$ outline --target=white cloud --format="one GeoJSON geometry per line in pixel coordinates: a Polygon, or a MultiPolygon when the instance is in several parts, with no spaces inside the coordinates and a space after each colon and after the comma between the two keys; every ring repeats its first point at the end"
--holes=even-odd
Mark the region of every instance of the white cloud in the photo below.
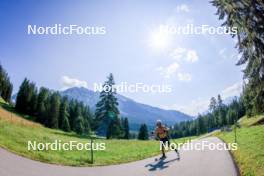
{"type": "Polygon", "coordinates": [[[182,61],[183,60],[187,62],[193,63],[197,61],[198,61],[199,58],[197,52],[195,50],[191,49],[184,48],[178,47],[179,48],[175,48],[170,54],[170,56],[178,61],[182,61]]]}
{"type": "Polygon", "coordinates": [[[171,57],[177,60],[179,60],[183,58],[185,54],[186,50],[185,48],[177,47],[179,48],[175,48],[170,54],[171,57]]]}
{"type": "Polygon", "coordinates": [[[179,67],[179,64],[176,62],[173,63],[168,66],[164,68],[165,67],[158,67],[160,68],[156,69],[160,71],[162,75],[164,75],[165,78],[169,78],[178,71],[179,67]]]}
{"type": "Polygon", "coordinates": [[[238,82],[226,88],[222,91],[222,95],[223,99],[234,96],[239,96],[242,91],[243,87],[243,83],[242,82],[238,82]]]}
{"type": "Polygon", "coordinates": [[[206,111],[207,111],[209,103],[209,100],[200,99],[199,97],[199,99],[191,101],[190,103],[185,105],[181,105],[175,104],[163,107],[166,109],[172,109],[180,111],[193,116],[197,116],[199,114],[197,113],[202,113],[206,111]]]}
{"type": "Polygon", "coordinates": [[[226,48],[224,48],[220,50],[219,51],[218,53],[221,58],[226,59],[227,57],[226,48]]]}
{"type": "Polygon", "coordinates": [[[61,80],[62,88],[63,90],[74,87],[81,87],[88,88],[88,83],[85,81],[80,80],[75,78],[71,78],[67,76],[62,76],[61,80]]]}
{"type": "MultiPolygon", "coordinates": [[[[174,104],[166,106],[163,106],[163,108],[167,109],[171,109],[178,110],[187,114],[194,116],[197,116],[199,112],[200,113],[206,112],[208,110],[209,102],[210,104],[210,99],[208,99],[200,98],[193,100],[189,103],[184,105],[174,104]]],[[[239,82],[236,83],[224,89],[221,93],[222,98],[225,99],[229,97],[235,96],[239,96],[242,91],[243,83],[239,82]]],[[[215,93],[216,96],[219,93],[215,93]]],[[[212,96],[214,96],[213,94],[212,96]]]]}
{"type": "Polygon", "coordinates": [[[186,61],[193,62],[191,63],[198,61],[198,56],[196,51],[194,50],[188,50],[186,56],[187,54],[186,61]]]}
{"type": "Polygon", "coordinates": [[[189,12],[190,10],[189,6],[185,4],[181,4],[181,5],[176,6],[176,11],[179,12],[189,12]]]}
{"type": "Polygon", "coordinates": [[[187,81],[187,82],[191,81],[192,77],[190,73],[179,72],[182,71],[179,69],[180,67],[181,62],[184,61],[188,63],[193,63],[197,61],[198,61],[199,58],[196,51],[192,49],[183,48],[181,47],[177,47],[168,55],[173,58],[175,61],[169,65],[165,67],[158,67],[156,70],[160,72],[166,79],[173,77],[171,76],[177,73],[177,76],[178,80],[183,81],[187,81]]]}
{"type": "Polygon", "coordinates": [[[187,82],[191,81],[192,77],[191,74],[187,73],[178,73],[177,75],[179,80],[182,81],[186,81],[187,82]]]}

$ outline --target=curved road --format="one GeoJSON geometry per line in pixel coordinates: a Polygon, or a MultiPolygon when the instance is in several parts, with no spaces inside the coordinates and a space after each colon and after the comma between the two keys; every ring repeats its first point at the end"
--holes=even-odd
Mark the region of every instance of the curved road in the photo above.
{"type": "MultiPolygon", "coordinates": [[[[201,176],[234,176],[238,175],[234,164],[228,151],[220,150],[211,150],[207,149],[203,150],[192,150],[180,149],[180,158],[179,160],[175,152],[168,152],[166,160],[159,160],[155,161],[156,157],[146,159],[139,161],[118,165],[95,167],[76,167],[62,166],[47,164],[21,157],[0,148],[0,176],[72,176],[142,176],[194,176],[192,175],[201,176]]],[[[191,142],[194,143],[200,143],[203,141],[208,141],[208,143],[220,144],[222,141],[215,137],[210,137],[191,142]]]]}

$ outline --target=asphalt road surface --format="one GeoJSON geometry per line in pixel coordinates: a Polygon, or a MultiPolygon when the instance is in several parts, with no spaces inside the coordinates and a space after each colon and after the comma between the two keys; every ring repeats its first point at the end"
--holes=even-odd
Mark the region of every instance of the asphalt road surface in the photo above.
{"type": "MultiPolygon", "coordinates": [[[[210,150],[207,148],[204,150],[187,150],[183,148],[180,149],[180,160],[174,151],[167,154],[167,158],[164,160],[157,160],[157,157],[150,158],[134,162],[118,165],[95,167],[76,167],[62,166],[42,163],[40,162],[31,160],[14,154],[0,148],[0,176],[194,176],[234,176],[238,175],[232,159],[228,151],[222,150],[210,150]]],[[[193,144],[202,143],[202,141],[208,141],[208,143],[220,144],[224,142],[215,137],[210,137],[202,139],[193,142],[193,144]]]]}

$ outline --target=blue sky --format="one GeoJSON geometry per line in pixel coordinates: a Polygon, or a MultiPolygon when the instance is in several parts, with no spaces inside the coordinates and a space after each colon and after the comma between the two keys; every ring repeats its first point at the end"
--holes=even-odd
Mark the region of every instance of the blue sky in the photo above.
{"type": "Polygon", "coordinates": [[[44,86],[57,90],[73,86],[86,86],[91,89],[94,82],[103,82],[108,74],[112,72],[117,83],[122,82],[152,84],[167,84],[172,86],[172,93],[122,93],[122,94],[140,102],[164,108],[179,110],[194,115],[207,109],[209,98],[220,93],[224,97],[238,95],[241,90],[242,74],[240,67],[235,66],[238,55],[235,48],[235,40],[228,35],[186,35],[182,34],[166,36],[160,39],[157,32],[159,25],[175,25],[182,26],[187,24],[200,25],[208,25],[218,27],[222,23],[215,14],[216,10],[207,0],[171,1],[167,0],[153,1],[148,0],[126,1],[112,1],[58,0],[36,1],[32,0],[16,1],[0,1],[0,61],[8,72],[14,85],[15,93],[25,76],[40,86],[44,86]],[[105,26],[107,34],[90,36],[82,35],[27,35],[27,27],[28,25],[51,26],[55,24],[69,25],[74,24],[84,26],[105,26]]]}

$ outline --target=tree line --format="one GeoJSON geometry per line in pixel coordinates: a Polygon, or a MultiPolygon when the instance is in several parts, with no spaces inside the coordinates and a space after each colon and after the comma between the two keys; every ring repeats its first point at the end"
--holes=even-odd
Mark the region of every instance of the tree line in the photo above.
{"type": "Polygon", "coordinates": [[[203,114],[199,114],[197,118],[194,120],[177,123],[172,127],[171,133],[171,137],[173,138],[177,138],[189,136],[199,135],[210,132],[216,129],[219,129],[223,127],[227,127],[232,125],[236,123],[238,119],[245,115],[245,108],[242,99],[237,97],[233,99],[231,103],[227,105],[223,103],[222,99],[220,95],[218,95],[217,98],[213,97],[211,98],[209,106],[209,110],[208,112],[203,114]]]}
{"type": "Polygon", "coordinates": [[[39,91],[34,82],[30,82],[26,77],[21,85],[17,94],[15,108],[18,112],[29,115],[32,117],[31,119],[44,125],[50,128],[61,129],[65,131],[73,131],[79,134],[89,134],[91,130],[91,122],[93,118],[93,115],[88,106],[86,106],[81,102],[61,96],[59,92],[50,90],[44,87],[40,87],[39,91]]]}
{"type": "Polygon", "coordinates": [[[97,104],[97,109],[95,115],[90,109],[90,107],[74,99],[70,99],[66,96],[62,96],[58,91],[53,91],[46,88],[42,87],[38,90],[34,82],[30,82],[26,77],[21,85],[17,94],[15,108],[18,112],[29,115],[31,116],[31,120],[38,122],[50,128],[60,129],[68,132],[73,131],[79,134],[89,134],[93,131],[98,131],[102,128],[108,132],[104,135],[108,138],[118,138],[129,139],[129,124],[127,118],[120,118],[117,113],[119,113],[117,106],[113,105],[117,105],[116,99],[113,95],[109,95],[105,96],[105,91],[101,92],[100,100],[97,104]],[[108,122],[107,126],[103,125],[104,120],[108,122]],[[113,112],[113,106],[115,109],[113,112]],[[106,107],[109,109],[104,109],[106,107]]]}
{"type": "MultiPolygon", "coordinates": [[[[32,82],[26,78],[25,78],[21,85],[17,94],[15,108],[19,112],[25,114],[30,115],[31,119],[44,125],[50,128],[60,129],[68,132],[73,131],[79,134],[89,134],[95,131],[97,134],[105,136],[109,139],[112,138],[130,139],[129,128],[129,123],[127,118],[121,118],[119,114],[118,105],[116,97],[114,92],[107,93],[103,90],[100,94],[100,99],[96,106],[97,108],[95,114],[91,111],[90,107],[74,99],[70,99],[66,96],[62,96],[58,91],[53,91],[46,88],[42,87],[38,90],[34,82],[32,82]],[[99,133],[102,128],[106,132],[105,134],[99,133]]],[[[114,82],[112,73],[110,75],[109,80],[107,80],[105,84],[113,84],[114,82]]]]}

